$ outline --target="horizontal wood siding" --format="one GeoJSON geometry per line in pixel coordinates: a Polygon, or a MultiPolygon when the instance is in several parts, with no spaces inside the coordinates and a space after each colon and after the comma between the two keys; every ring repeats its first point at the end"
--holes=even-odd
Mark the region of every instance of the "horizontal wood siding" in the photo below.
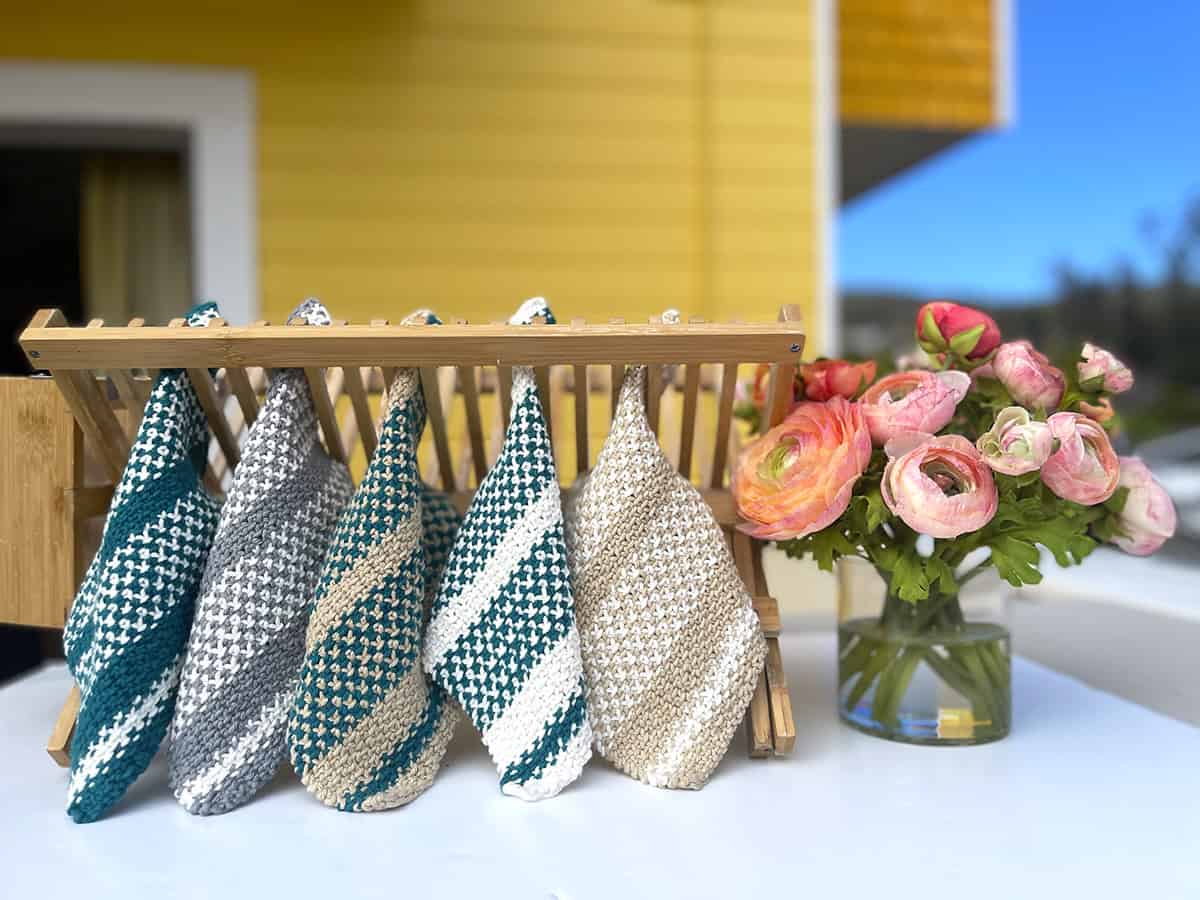
{"type": "Polygon", "coordinates": [[[542,0],[495,4],[458,0],[399,3],[286,4],[273,0],[176,5],[134,0],[98,5],[75,0],[9,9],[0,33],[0,57],[235,66],[253,70],[257,83],[261,280],[265,318],[279,322],[303,296],[318,294],[339,319],[399,318],[415,306],[430,305],[448,319],[494,320],[535,292],[549,296],[561,317],[644,319],[671,305],[704,318],[771,318],[781,302],[801,303],[818,348],[820,324],[812,320],[820,230],[815,204],[813,35],[809,2],[713,4],[640,0],[601,4],[564,4],[542,0]]]}
{"type": "Polygon", "coordinates": [[[971,130],[997,124],[996,97],[1000,74],[996,67],[995,27],[996,0],[840,0],[838,7],[839,77],[839,107],[841,120],[849,123],[971,130]]]}

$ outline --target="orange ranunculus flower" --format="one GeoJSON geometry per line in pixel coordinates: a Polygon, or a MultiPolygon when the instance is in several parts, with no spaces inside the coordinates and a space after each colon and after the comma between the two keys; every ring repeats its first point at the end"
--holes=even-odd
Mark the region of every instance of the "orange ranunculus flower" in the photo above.
{"type": "Polygon", "coordinates": [[[756,538],[779,540],[803,536],[826,528],[844,512],[850,501],[853,488],[871,458],[871,438],[860,406],[837,396],[824,403],[802,402],[778,425],[746,447],[739,458],[732,485],[738,511],[748,522],[738,527],[756,538]]]}
{"type": "Polygon", "coordinates": [[[876,365],[874,360],[856,364],[842,359],[826,359],[802,365],[799,371],[803,380],[805,398],[809,400],[824,402],[835,396],[853,399],[875,379],[876,365]]]}

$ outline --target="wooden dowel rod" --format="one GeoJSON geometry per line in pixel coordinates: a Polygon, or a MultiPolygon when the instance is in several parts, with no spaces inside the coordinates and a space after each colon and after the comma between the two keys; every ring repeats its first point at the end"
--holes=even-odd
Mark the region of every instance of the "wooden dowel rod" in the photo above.
{"type": "Polygon", "coordinates": [[[343,444],[327,382],[323,370],[319,368],[307,367],[303,369],[311,393],[315,409],[325,440],[326,449],[332,459],[344,463],[346,459],[343,444]]]}
{"type": "Polygon", "coordinates": [[[488,469],[478,388],[476,380],[476,368],[472,366],[459,366],[456,371],[463,398],[467,425],[471,459],[476,482],[481,483],[486,476],[488,469]]]}
{"type": "MultiPolygon", "coordinates": [[[[257,396],[245,368],[238,366],[226,366],[225,375],[227,381],[242,413],[242,423],[247,429],[253,424],[257,416],[258,408],[257,396]]],[[[222,318],[216,318],[209,321],[205,327],[228,327],[228,323],[222,318]]],[[[240,430],[240,425],[234,429],[235,433],[240,430]]]]}
{"type": "Polygon", "coordinates": [[[548,367],[538,367],[533,370],[539,400],[543,413],[548,436],[553,445],[553,417],[552,394],[550,387],[550,371],[548,367]]]}
{"type": "Polygon", "coordinates": [[[731,363],[723,365],[721,387],[718,403],[718,415],[716,433],[713,449],[713,458],[710,477],[710,487],[720,489],[724,483],[726,463],[727,458],[737,377],[738,365],[731,363]]]}
{"type": "MultiPolygon", "coordinates": [[[[355,430],[362,442],[368,461],[373,457],[377,444],[377,436],[363,377],[363,370],[358,367],[346,367],[343,375],[345,388],[350,398],[354,416],[355,430]]],[[[350,458],[349,452],[346,458],[350,458]]]]}
{"type": "Polygon", "coordinates": [[[700,377],[700,363],[687,364],[681,425],[678,467],[680,473],[686,478],[690,478],[691,473],[700,377]]]}
{"type": "Polygon", "coordinates": [[[438,379],[438,369],[434,367],[421,367],[419,372],[426,403],[428,423],[432,431],[436,456],[443,489],[448,492],[456,491],[456,486],[445,418],[443,410],[438,379]]]}
{"type": "Polygon", "coordinates": [[[343,437],[343,457],[348,465],[360,440],[360,434],[357,426],[357,418],[352,405],[343,414],[341,419],[340,430],[343,437]]]}
{"type": "Polygon", "coordinates": [[[111,477],[117,479],[121,478],[128,453],[124,434],[109,405],[101,396],[90,374],[73,371],[53,370],[52,375],[87,440],[95,449],[111,477]],[[106,421],[111,418],[111,425],[106,421]]]}
{"type": "MultiPolygon", "coordinates": [[[[311,395],[315,411],[323,433],[326,450],[331,458],[339,462],[346,462],[345,447],[335,413],[334,404],[342,382],[334,378],[334,369],[327,373],[319,366],[304,366],[303,370],[311,395]],[[331,387],[335,387],[337,391],[331,391],[331,387]]],[[[304,332],[322,330],[329,326],[313,327],[303,320],[295,320],[289,323],[289,328],[304,332]]]]}
{"type": "Polygon", "coordinates": [[[511,414],[512,370],[510,366],[499,366],[497,370],[500,390],[500,405],[503,427],[507,430],[511,414]]]}
{"type": "Polygon", "coordinates": [[[576,464],[576,475],[586,473],[590,467],[588,421],[588,366],[576,364],[573,368],[573,380],[576,464]]]}
{"type": "Polygon", "coordinates": [[[190,368],[186,371],[219,446],[230,469],[234,468],[240,460],[240,451],[234,434],[218,400],[212,378],[206,368],[190,368]]]}

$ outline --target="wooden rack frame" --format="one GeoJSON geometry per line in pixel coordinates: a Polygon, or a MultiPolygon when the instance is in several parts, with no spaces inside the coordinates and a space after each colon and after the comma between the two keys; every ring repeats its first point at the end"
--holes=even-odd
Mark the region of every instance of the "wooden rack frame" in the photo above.
{"type": "MultiPolygon", "coordinates": [[[[625,364],[676,365],[676,386],[682,394],[676,463],[680,472],[693,479],[700,391],[716,393],[716,425],[706,472],[700,474],[700,490],[727,535],[739,571],[752,597],[767,641],[768,655],[747,715],[748,753],[754,758],[790,753],[796,734],[778,640],[780,623],[777,601],[769,595],[762,567],[762,545],[741,532],[726,478],[738,448],[733,411],[739,364],[769,365],[763,430],[784,417],[804,343],[797,306],[786,306],[776,322],[757,324],[647,321],[520,326],[499,324],[391,325],[384,320],[319,327],[272,326],[264,322],[235,328],[216,318],[204,328],[187,328],[181,318],[164,327],[148,327],[139,319],[113,328],[96,319],[84,327],[69,327],[59,310],[39,310],[19,340],[33,367],[49,371],[77,425],[76,436],[105,474],[102,485],[71,484],[71,489],[108,498],[122,471],[157,369],[185,368],[203,407],[214,439],[205,480],[218,491],[240,460],[240,441],[258,413],[270,368],[302,367],[310,384],[326,449],[333,457],[348,462],[360,447],[368,460],[376,446],[378,397],[399,367],[418,367],[427,402],[431,457],[423,476],[448,491],[462,511],[493,461],[481,410],[481,394],[497,392],[495,438],[507,423],[512,365],[533,365],[548,422],[568,394],[574,409],[574,472],[558,458],[559,476],[585,473],[596,448],[589,447],[588,396],[598,388],[609,393],[612,415],[625,364]],[[450,435],[450,405],[462,402],[462,436],[450,435]],[[342,395],[348,398],[340,419],[336,411],[342,395]],[[455,466],[454,443],[461,445],[460,464],[455,466]]],[[[54,759],[65,766],[79,699],[73,688],[46,748],[54,759]]],[[[652,427],[660,434],[662,368],[650,367],[648,412],[652,427]]],[[[94,503],[84,511],[91,516],[103,515],[108,503],[94,503]]],[[[75,514],[70,527],[82,528],[87,517],[75,514]]],[[[82,571],[75,561],[71,581],[77,584],[82,571]]]]}

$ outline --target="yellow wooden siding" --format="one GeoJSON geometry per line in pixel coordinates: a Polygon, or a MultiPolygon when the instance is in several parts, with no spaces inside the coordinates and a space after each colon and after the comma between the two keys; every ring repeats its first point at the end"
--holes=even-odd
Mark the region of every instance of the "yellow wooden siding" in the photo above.
{"type": "Polygon", "coordinates": [[[838,7],[839,83],[839,111],[842,122],[969,130],[998,124],[997,95],[1001,73],[996,70],[995,22],[998,0],[840,0],[838,7]]]}
{"type": "Polygon", "coordinates": [[[173,5],[141,0],[96,4],[75,0],[9,9],[0,36],[0,57],[217,65],[248,68],[257,78],[261,282],[265,316],[276,321],[306,294],[321,295],[339,318],[399,317],[416,305],[430,305],[447,317],[496,319],[533,292],[548,295],[562,317],[641,319],[670,306],[707,318],[767,318],[785,301],[803,304],[813,333],[821,228],[816,200],[812,15],[807,2],[715,4],[638,0],[606,4],[564,4],[543,0],[495,4],[455,0],[384,4],[284,4],[278,1],[173,5]]]}

